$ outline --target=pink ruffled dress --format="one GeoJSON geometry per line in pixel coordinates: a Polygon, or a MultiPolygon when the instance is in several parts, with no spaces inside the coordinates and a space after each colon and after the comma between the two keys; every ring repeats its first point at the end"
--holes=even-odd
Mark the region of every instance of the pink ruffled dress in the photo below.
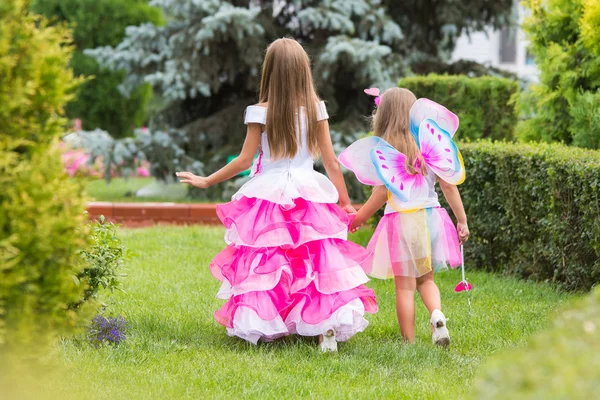
{"type": "MultiPolygon", "coordinates": [[[[313,336],[322,334],[331,329],[335,331],[337,341],[344,341],[365,329],[368,324],[363,314],[377,312],[377,305],[374,292],[363,285],[368,279],[361,265],[370,255],[363,247],[347,241],[348,228],[352,218],[336,205],[339,197],[334,186],[327,178],[313,170],[313,159],[308,150],[306,120],[301,108],[298,126],[301,138],[299,151],[294,158],[271,160],[266,133],[262,134],[260,155],[253,168],[253,177],[233,196],[232,201],[217,207],[218,216],[226,228],[225,240],[228,246],[215,257],[210,267],[212,274],[223,283],[216,297],[228,300],[215,314],[216,320],[225,326],[230,336],[237,336],[255,344],[260,340],[268,341],[290,334],[313,336]]],[[[245,123],[266,124],[267,108],[251,105],[246,111],[245,123]]],[[[328,118],[324,102],[319,102],[317,108],[319,121],[328,118]]]]}
{"type": "Polygon", "coordinates": [[[386,206],[383,218],[381,219],[367,248],[373,254],[364,264],[365,270],[371,277],[383,279],[399,276],[408,276],[417,278],[434,270],[439,271],[459,266],[461,262],[460,246],[456,229],[446,210],[440,206],[435,188],[436,176],[430,169],[425,177],[427,184],[428,194],[425,203],[412,204],[408,202],[403,202],[392,195],[386,206]]]}

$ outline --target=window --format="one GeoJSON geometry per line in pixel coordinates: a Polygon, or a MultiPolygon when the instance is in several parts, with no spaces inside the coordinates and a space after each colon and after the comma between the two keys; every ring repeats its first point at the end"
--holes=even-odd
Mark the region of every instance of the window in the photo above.
{"type": "Polygon", "coordinates": [[[534,57],[527,48],[526,53],[525,61],[526,65],[535,65],[535,62],[534,57]]]}
{"type": "Polygon", "coordinates": [[[499,53],[500,63],[516,63],[517,46],[516,39],[516,30],[512,28],[502,28],[500,35],[500,44],[499,53]]]}

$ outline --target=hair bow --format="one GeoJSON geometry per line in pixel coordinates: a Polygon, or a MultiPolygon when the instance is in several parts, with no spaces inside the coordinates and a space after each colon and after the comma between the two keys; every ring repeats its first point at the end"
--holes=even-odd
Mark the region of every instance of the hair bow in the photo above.
{"type": "Polygon", "coordinates": [[[379,107],[381,97],[380,96],[380,90],[377,88],[368,88],[370,89],[365,89],[364,92],[369,95],[375,97],[374,101],[377,107],[378,105],[379,107]]]}

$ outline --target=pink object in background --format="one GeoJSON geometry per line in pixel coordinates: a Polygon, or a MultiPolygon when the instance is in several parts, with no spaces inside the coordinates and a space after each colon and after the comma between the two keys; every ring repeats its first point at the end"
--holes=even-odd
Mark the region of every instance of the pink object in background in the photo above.
{"type": "Polygon", "coordinates": [[[80,131],[82,128],[82,123],[81,119],[77,118],[74,120],[74,124],[73,127],[74,131],[80,131]]]}
{"type": "Polygon", "coordinates": [[[149,177],[150,175],[148,168],[144,167],[138,167],[137,172],[137,176],[142,177],[149,177]]]}
{"type": "Polygon", "coordinates": [[[76,175],[79,169],[83,169],[87,164],[89,160],[89,156],[84,152],[80,150],[71,150],[73,151],[68,151],[62,154],[62,160],[65,167],[67,173],[72,177],[76,175]]]}

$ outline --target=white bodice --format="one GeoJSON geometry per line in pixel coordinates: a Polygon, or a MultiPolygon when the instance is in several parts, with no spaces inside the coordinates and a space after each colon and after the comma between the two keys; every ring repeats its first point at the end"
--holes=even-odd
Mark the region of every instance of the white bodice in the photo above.
{"type": "MultiPolygon", "coordinates": [[[[333,184],[323,175],[313,170],[314,160],[309,151],[307,137],[308,133],[307,124],[304,108],[300,108],[297,123],[297,131],[299,135],[299,147],[295,156],[291,158],[272,159],[268,143],[266,131],[262,133],[260,154],[252,168],[252,179],[248,182],[234,195],[232,199],[238,199],[242,197],[258,198],[284,205],[292,205],[295,198],[302,198],[306,200],[321,203],[336,203],[338,199],[338,194],[333,184]]],[[[267,108],[259,106],[248,106],[245,113],[245,124],[254,123],[266,125],[267,115],[267,108]]],[[[317,105],[317,121],[329,119],[324,102],[320,101],[317,105]]]]}

